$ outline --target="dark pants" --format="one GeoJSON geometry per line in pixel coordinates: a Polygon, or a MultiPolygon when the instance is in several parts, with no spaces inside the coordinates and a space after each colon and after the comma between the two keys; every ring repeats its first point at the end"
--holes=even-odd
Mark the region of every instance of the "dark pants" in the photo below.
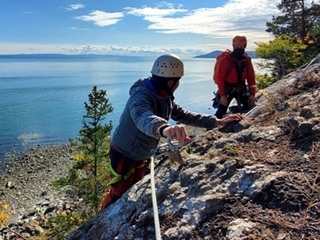
{"type": "Polygon", "coordinates": [[[215,114],[215,115],[218,119],[222,119],[223,117],[226,113],[228,109],[228,107],[233,98],[238,99],[239,97],[240,102],[242,105],[242,110],[246,110],[250,108],[248,101],[249,97],[249,96],[245,95],[247,94],[242,92],[236,91],[231,92],[233,93],[228,94],[228,98],[227,96],[228,101],[228,105],[226,106],[225,106],[221,104],[221,99],[218,105],[218,108],[215,114]]]}
{"type": "MultiPolygon", "coordinates": [[[[105,197],[102,203],[101,208],[101,212],[112,203],[119,199],[130,187],[140,180],[141,180],[144,175],[146,170],[145,161],[136,161],[131,159],[120,153],[111,147],[110,148],[110,154],[109,152],[112,167],[117,173],[122,175],[126,175],[130,170],[135,169],[132,175],[127,178],[113,184],[112,183],[111,189],[105,197]]],[[[111,172],[111,180],[114,176],[111,172]]]]}

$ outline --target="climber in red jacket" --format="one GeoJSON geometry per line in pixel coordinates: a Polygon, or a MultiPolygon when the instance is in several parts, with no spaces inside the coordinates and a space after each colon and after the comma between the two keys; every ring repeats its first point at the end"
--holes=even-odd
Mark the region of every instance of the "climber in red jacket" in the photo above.
{"type": "Polygon", "coordinates": [[[255,96],[256,88],[255,75],[251,59],[247,53],[245,53],[245,49],[247,45],[247,40],[245,36],[235,36],[232,43],[233,47],[233,50],[221,57],[221,59],[216,63],[214,75],[214,80],[218,87],[218,92],[221,98],[218,107],[216,114],[217,118],[222,118],[227,111],[228,107],[230,103],[233,98],[237,99],[237,102],[242,104],[242,111],[251,108],[255,103],[255,96]]]}

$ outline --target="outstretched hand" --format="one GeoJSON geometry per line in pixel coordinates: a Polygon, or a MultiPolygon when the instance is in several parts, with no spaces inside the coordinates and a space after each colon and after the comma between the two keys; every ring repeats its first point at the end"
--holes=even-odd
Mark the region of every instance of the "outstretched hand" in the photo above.
{"type": "Polygon", "coordinates": [[[232,114],[227,116],[224,118],[218,120],[217,118],[217,125],[225,125],[227,123],[235,121],[240,121],[245,117],[239,113],[235,113],[237,114],[232,114]]]}

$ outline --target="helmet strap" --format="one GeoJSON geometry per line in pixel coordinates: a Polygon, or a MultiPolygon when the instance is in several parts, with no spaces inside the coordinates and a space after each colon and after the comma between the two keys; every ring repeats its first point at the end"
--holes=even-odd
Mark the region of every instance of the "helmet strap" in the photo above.
{"type": "Polygon", "coordinates": [[[167,81],[174,81],[174,82],[171,87],[169,87],[170,92],[168,93],[173,96],[173,89],[176,85],[180,78],[173,78],[175,79],[170,79],[167,81]]]}
{"type": "Polygon", "coordinates": [[[151,80],[150,80],[153,86],[159,94],[161,92],[165,92],[169,95],[173,95],[172,91],[176,84],[179,80],[181,78],[167,78],[161,77],[154,75],[152,75],[151,80]],[[170,87],[169,88],[168,82],[170,81],[174,81],[174,84],[170,87]]]}

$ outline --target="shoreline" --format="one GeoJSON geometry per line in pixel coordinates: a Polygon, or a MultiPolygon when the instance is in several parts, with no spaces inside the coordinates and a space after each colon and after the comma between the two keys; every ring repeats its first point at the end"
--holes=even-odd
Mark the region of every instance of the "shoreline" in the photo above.
{"type": "Polygon", "coordinates": [[[12,212],[18,217],[28,213],[28,211],[36,206],[40,202],[44,200],[56,201],[56,196],[58,195],[58,191],[51,188],[52,181],[66,175],[73,163],[72,156],[75,152],[74,148],[71,145],[65,144],[60,145],[44,146],[39,145],[34,148],[27,149],[25,152],[19,152],[12,160],[5,162],[0,175],[0,201],[6,201],[9,209],[12,212]]]}
{"type": "MultiPolygon", "coordinates": [[[[29,148],[24,151],[8,153],[10,159],[3,162],[3,166],[0,167],[0,202],[5,201],[7,202],[10,210],[20,216],[25,214],[40,201],[46,199],[54,198],[54,195],[58,195],[59,191],[52,189],[50,185],[53,181],[61,177],[66,176],[74,161],[72,157],[76,152],[75,148],[69,144],[59,144],[57,145],[39,145],[29,148]]],[[[195,136],[206,129],[189,126],[186,126],[189,136],[195,136]]]]}

